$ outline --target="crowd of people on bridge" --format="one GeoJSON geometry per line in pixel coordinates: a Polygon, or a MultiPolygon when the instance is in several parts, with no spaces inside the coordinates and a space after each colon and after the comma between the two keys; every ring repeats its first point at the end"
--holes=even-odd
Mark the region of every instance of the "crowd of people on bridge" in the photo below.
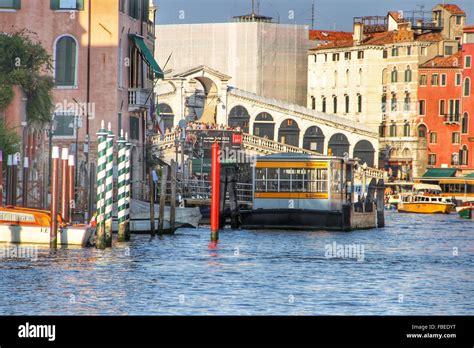
{"type": "MultiPolygon", "coordinates": [[[[240,126],[234,127],[222,124],[216,124],[200,122],[188,122],[187,127],[186,125],[186,130],[213,130],[234,131],[238,132],[242,131],[241,127],[240,126]]],[[[172,129],[168,128],[166,130],[165,134],[177,133],[182,132],[178,124],[177,126],[172,129]]]]}

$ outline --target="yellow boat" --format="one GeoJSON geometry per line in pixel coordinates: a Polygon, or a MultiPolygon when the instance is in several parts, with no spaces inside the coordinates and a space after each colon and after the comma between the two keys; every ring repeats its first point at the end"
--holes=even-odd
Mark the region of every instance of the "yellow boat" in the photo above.
{"type": "Polygon", "coordinates": [[[444,197],[422,194],[412,195],[404,198],[404,200],[398,204],[398,211],[401,212],[411,213],[432,214],[448,214],[454,209],[454,204],[448,201],[444,197]]]}

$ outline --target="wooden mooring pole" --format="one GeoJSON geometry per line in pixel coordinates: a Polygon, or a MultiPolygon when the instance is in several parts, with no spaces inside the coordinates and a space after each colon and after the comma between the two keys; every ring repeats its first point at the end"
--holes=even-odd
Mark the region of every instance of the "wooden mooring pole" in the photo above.
{"type": "Polygon", "coordinates": [[[51,216],[50,239],[50,248],[57,248],[58,217],[58,209],[59,187],[59,168],[60,162],[59,147],[55,146],[52,149],[52,160],[51,183],[51,204],[50,208],[51,216]]]}
{"type": "Polygon", "coordinates": [[[68,164],[68,169],[67,173],[68,177],[68,195],[69,203],[68,201],[69,207],[69,218],[67,222],[72,223],[74,219],[75,201],[75,156],[73,155],[69,155],[68,164]]]}
{"type": "Polygon", "coordinates": [[[155,186],[153,178],[153,169],[151,169],[149,173],[149,189],[150,209],[150,232],[152,237],[156,236],[155,235],[155,212],[154,208],[155,204],[154,198],[155,200],[155,186]]]}
{"type": "Polygon", "coordinates": [[[211,201],[211,244],[217,244],[218,240],[219,226],[219,214],[220,186],[220,174],[219,151],[219,145],[216,141],[212,146],[212,156],[211,179],[212,194],[211,201]]]}
{"type": "Polygon", "coordinates": [[[177,167],[172,159],[171,164],[171,187],[170,208],[170,227],[171,233],[174,233],[175,228],[176,208],[176,187],[177,171],[177,167]]]}
{"type": "Polygon", "coordinates": [[[164,215],[166,200],[167,179],[168,173],[168,166],[163,166],[162,169],[161,178],[160,193],[159,214],[159,221],[158,232],[160,235],[163,234],[164,222],[164,215]]]}

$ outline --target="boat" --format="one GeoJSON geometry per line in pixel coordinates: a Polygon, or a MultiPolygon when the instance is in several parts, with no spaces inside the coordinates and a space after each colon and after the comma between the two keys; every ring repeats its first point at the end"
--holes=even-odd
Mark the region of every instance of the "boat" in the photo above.
{"type": "Polygon", "coordinates": [[[469,201],[462,203],[462,205],[455,208],[457,212],[461,218],[470,219],[472,219],[474,216],[474,201],[469,201]]]}
{"type": "MultiPolygon", "coordinates": [[[[151,229],[150,214],[150,203],[134,199],[131,199],[130,208],[130,232],[138,234],[143,233],[150,233],[151,229]]],[[[197,228],[202,217],[199,207],[188,208],[180,207],[176,207],[175,218],[175,229],[183,227],[188,227],[193,228],[197,228]]],[[[164,226],[164,231],[172,233],[169,219],[170,211],[170,207],[165,205],[164,217],[165,215],[164,226]]],[[[118,223],[116,205],[113,213],[114,217],[112,223],[112,230],[115,234],[118,230],[118,223]]],[[[154,204],[155,228],[158,229],[159,204],[154,204]]]]}
{"type": "Polygon", "coordinates": [[[441,196],[441,189],[439,185],[425,184],[418,184],[413,184],[413,190],[412,194],[405,196],[398,205],[398,211],[405,213],[435,214],[449,214],[455,206],[451,199],[446,197],[441,196]]]}
{"type": "Polygon", "coordinates": [[[342,157],[291,153],[281,153],[257,157],[253,170],[252,181],[253,185],[252,209],[240,210],[241,228],[252,229],[305,230],[324,230],[345,231],[383,227],[383,179],[372,179],[362,201],[355,202],[356,194],[353,188],[357,162],[351,159],[342,157]],[[375,204],[375,190],[379,192],[378,198],[379,204],[375,204]]]}
{"type": "MultiPolygon", "coordinates": [[[[0,207],[0,243],[48,244],[50,244],[50,235],[51,215],[49,211],[37,209],[11,206],[0,207]]],[[[57,244],[63,246],[80,246],[84,247],[90,245],[96,230],[89,225],[68,225],[63,222],[60,215],[58,215],[58,223],[57,244]]]]}
{"type": "Polygon", "coordinates": [[[403,197],[410,195],[413,190],[414,183],[405,181],[396,181],[392,182],[385,183],[386,188],[385,191],[385,209],[390,210],[396,209],[398,205],[403,199],[403,197]]]}

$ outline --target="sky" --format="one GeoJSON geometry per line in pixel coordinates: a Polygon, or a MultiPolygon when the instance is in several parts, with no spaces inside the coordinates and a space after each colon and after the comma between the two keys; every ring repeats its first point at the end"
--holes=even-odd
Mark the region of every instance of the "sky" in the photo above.
{"type": "MultiPolygon", "coordinates": [[[[437,3],[443,3],[443,0],[314,0],[315,6],[315,20],[314,25],[315,29],[352,31],[353,17],[373,15],[386,15],[388,11],[395,10],[411,11],[420,9],[419,5],[424,5],[424,10],[429,12],[437,3]]],[[[155,5],[159,7],[157,15],[157,24],[201,23],[226,22],[231,21],[233,16],[251,13],[251,0],[154,0],[155,5]]],[[[311,11],[313,0],[254,0],[259,3],[260,14],[273,17],[275,21],[286,24],[293,23],[311,26],[311,11]]],[[[474,24],[474,0],[455,0],[444,2],[458,4],[467,14],[467,24],[474,24]]]]}

